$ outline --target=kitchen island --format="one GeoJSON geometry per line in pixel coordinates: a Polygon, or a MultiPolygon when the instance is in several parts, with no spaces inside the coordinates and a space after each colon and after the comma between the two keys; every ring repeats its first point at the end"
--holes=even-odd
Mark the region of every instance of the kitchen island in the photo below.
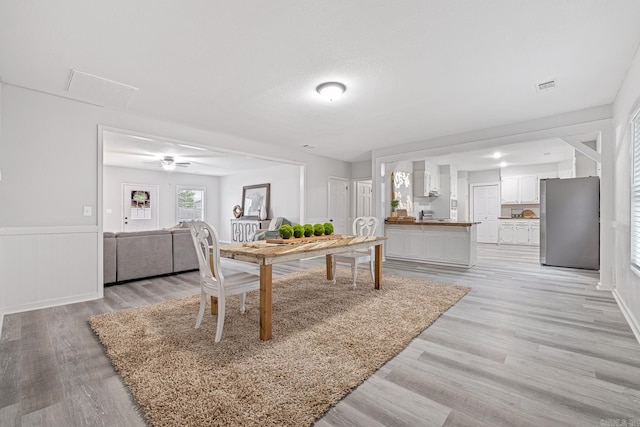
{"type": "Polygon", "coordinates": [[[423,221],[399,222],[400,223],[385,221],[385,236],[387,240],[385,244],[385,254],[386,258],[471,268],[475,265],[477,254],[477,223],[448,221],[427,220],[423,221]]]}

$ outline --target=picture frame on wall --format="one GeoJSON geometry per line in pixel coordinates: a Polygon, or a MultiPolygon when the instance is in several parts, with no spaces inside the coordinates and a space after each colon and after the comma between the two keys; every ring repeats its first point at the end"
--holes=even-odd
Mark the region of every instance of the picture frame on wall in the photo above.
{"type": "Polygon", "coordinates": [[[270,206],[270,183],[265,184],[260,184],[247,186],[243,186],[242,203],[243,218],[252,219],[267,219],[270,206]],[[263,218],[261,218],[261,211],[264,210],[263,218]]]}

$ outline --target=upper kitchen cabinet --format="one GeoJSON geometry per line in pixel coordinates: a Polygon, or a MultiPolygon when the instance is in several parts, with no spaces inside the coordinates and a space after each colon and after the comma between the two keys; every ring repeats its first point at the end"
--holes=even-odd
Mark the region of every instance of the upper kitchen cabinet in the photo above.
{"type": "Polygon", "coordinates": [[[501,204],[539,204],[539,180],[537,175],[524,175],[522,176],[517,176],[503,177],[501,181],[501,204]]]}
{"type": "MultiPolygon", "coordinates": [[[[433,197],[439,195],[440,191],[440,177],[439,166],[425,160],[425,170],[414,170],[414,197],[433,197]]],[[[415,165],[418,162],[414,162],[415,165]]]]}

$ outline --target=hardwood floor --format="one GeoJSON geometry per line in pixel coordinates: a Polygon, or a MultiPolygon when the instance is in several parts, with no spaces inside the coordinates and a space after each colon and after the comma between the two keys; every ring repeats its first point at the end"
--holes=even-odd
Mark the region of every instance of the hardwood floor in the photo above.
{"type": "MultiPolygon", "coordinates": [[[[411,262],[386,261],[383,273],[424,278],[440,282],[472,286],[473,290],[400,353],[316,422],[318,427],[351,425],[376,426],[465,426],[640,425],[640,347],[610,293],[596,291],[597,274],[590,271],[539,266],[536,247],[480,245],[477,265],[471,269],[431,266],[411,262]]],[[[0,342],[0,426],[40,425],[55,426],[126,426],[145,425],[137,407],[87,324],[87,318],[94,314],[153,303],[198,293],[198,278],[195,272],[107,287],[104,299],[5,316],[0,342]]],[[[273,266],[275,276],[324,263],[323,258],[273,266]]],[[[223,259],[226,276],[249,269],[257,274],[257,267],[223,259]]]]}

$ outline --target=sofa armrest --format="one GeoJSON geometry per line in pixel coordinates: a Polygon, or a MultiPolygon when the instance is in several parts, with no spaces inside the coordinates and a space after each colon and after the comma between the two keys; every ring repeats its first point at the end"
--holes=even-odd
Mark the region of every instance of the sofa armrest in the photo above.
{"type": "Polygon", "coordinates": [[[188,229],[176,229],[172,230],[173,250],[173,272],[180,272],[198,269],[199,267],[197,255],[190,230],[188,229]]]}

